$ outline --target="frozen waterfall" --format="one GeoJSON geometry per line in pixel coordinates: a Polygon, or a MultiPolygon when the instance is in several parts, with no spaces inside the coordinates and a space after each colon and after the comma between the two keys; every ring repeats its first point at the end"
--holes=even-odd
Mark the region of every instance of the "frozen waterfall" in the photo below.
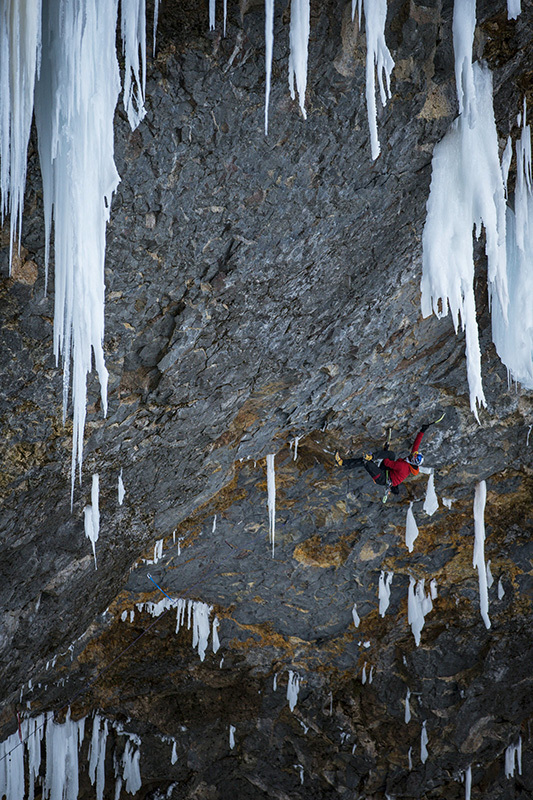
{"type": "MultiPolygon", "coordinates": [[[[41,6],[40,0],[26,3],[3,4],[0,19],[0,140],[2,220],[8,210],[11,216],[11,248],[19,234],[26,174],[27,149],[33,110],[35,114],[42,179],[45,223],[45,267],[48,274],[52,228],[54,232],[55,305],[54,314],[54,354],[63,364],[63,413],[66,417],[70,385],[73,409],[72,491],[76,464],[81,474],[86,406],[86,382],[94,361],[100,382],[102,409],[107,414],[107,373],[103,350],[104,322],[104,272],[106,224],[109,219],[112,196],[120,180],[114,162],[114,113],[121,87],[115,39],[118,17],[118,0],[103,0],[97,4],[84,0],[52,0],[41,6]]],[[[121,27],[125,58],[124,103],[132,128],[144,117],[145,53],[145,0],[135,0],[121,5],[121,27]]]]}

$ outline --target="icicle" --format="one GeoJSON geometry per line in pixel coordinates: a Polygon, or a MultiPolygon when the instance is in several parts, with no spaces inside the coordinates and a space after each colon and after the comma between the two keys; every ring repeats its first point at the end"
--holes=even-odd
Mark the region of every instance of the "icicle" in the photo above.
{"type": "Polygon", "coordinates": [[[436,579],[432,579],[430,582],[430,595],[432,600],[436,599],[438,595],[437,584],[437,583],[436,579]]]}
{"type": "Polygon", "coordinates": [[[216,0],[209,0],[209,28],[211,31],[215,31],[216,9],[216,0]]]}
{"type": "Polygon", "coordinates": [[[421,751],[420,756],[422,764],[424,764],[428,757],[427,745],[428,743],[428,737],[426,727],[426,721],[423,721],[422,725],[420,745],[420,749],[421,751]]]}
{"type": "Polygon", "coordinates": [[[507,368],[511,377],[528,389],[533,389],[533,322],[530,311],[533,300],[533,273],[530,268],[533,258],[533,190],[531,176],[532,167],[530,126],[526,124],[525,102],[522,117],[522,134],[516,145],[517,170],[514,209],[507,208],[507,234],[506,238],[507,272],[510,314],[506,315],[505,310],[497,296],[493,298],[492,311],[492,338],[500,358],[507,368]]]}
{"type": "MultiPolygon", "coordinates": [[[[186,608],[188,613],[188,628],[193,631],[192,646],[197,649],[200,660],[204,660],[210,632],[210,626],[209,617],[214,608],[200,601],[193,601],[180,598],[172,599],[165,596],[156,603],[150,601],[136,604],[137,608],[141,611],[146,610],[152,617],[157,617],[170,608],[176,607],[176,628],[174,632],[178,633],[184,622],[186,608]]],[[[215,617],[212,630],[212,642],[214,653],[219,646],[218,634],[219,620],[215,617]]]]}
{"type": "Polygon", "coordinates": [[[154,7],[153,30],[153,55],[155,58],[156,48],[156,36],[158,24],[159,6],[160,0],[154,0],[154,7]]]}
{"type": "Polygon", "coordinates": [[[127,741],[122,759],[122,769],[123,771],[122,778],[125,782],[126,791],[131,794],[136,794],[142,786],[140,771],[140,749],[134,749],[132,742],[129,740],[127,741]]]}
{"type": "Polygon", "coordinates": [[[146,68],[146,15],[145,0],[129,0],[121,3],[121,33],[123,44],[123,52],[125,57],[124,76],[124,106],[131,129],[135,129],[146,114],[146,110],[144,106],[145,98],[146,68]]]}
{"type": "Polygon", "coordinates": [[[20,239],[27,166],[27,150],[32,122],[35,78],[40,66],[41,32],[41,0],[35,0],[28,2],[3,2],[0,7],[0,98],[0,172],[1,222],[3,226],[6,213],[10,214],[10,244],[9,263],[11,268],[15,239],[20,249],[20,239]]]}
{"type": "Polygon", "coordinates": [[[508,195],[507,188],[510,165],[512,157],[512,140],[509,134],[507,141],[505,149],[502,156],[501,171],[502,169],[502,178],[504,185],[505,196],[507,200],[508,195]]]}
{"type": "Polygon", "coordinates": [[[92,737],[89,749],[89,775],[92,785],[96,784],[96,794],[97,800],[103,800],[103,795],[105,784],[105,767],[106,745],[108,730],[108,724],[107,720],[103,719],[96,713],[94,717],[93,726],[92,737]],[[102,729],[99,728],[102,721],[102,729]]]}
{"type": "Polygon", "coordinates": [[[120,506],[121,504],[122,506],[125,495],[125,491],[122,476],[122,468],[121,470],[118,479],[118,502],[120,506]]]}
{"type": "Polygon", "coordinates": [[[405,711],[404,720],[406,724],[409,723],[410,719],[411,719],[410,700],[411,693],[409,688],[407,688],[405,703],[405,711]]]}
{"type": "Polygon", "coordinates": [[[197,647],[200,660],[204,661],[209,635],[209,615],[213,608],[202,602],[196,602],[194,605],[193,632],[193,640],[192,644],[193,648],[197,647]]]}
{"type": "Polygon", "coordinates": [[[449,498],[442,497],[442,502],[445,507],[449,509],[451,509],[453,501],[453,499],[449,498]]]}
{"type": "Polygon", "coordinates": [[[6,800],[24,800],[25,795],[24,772],[24,749],[19,740],[18,732],[16,732],[4,741],[0,743],[0,798],[5,794],[6,800]]]}
{"type": "Polygon", "coordinates": [[[217,519],[217,515],[215,514],[213,519],[212,528],[212,533],[213,535],[216,531],[217,519]]]}
{"type": "Polygon", "coordinates": [[[492,561],[488,560],[486,566],[486,574],[487,588],[491,588],[494,582],[490,567],[491,562],[492,561]]]}
{"type": "Polygon", "coordinates": [[[507,0],[508,19],[516,19],[520,15],[521,11],[521,0],[507,0]]]}
{"type": "Polygon", "coordinates": [[[417,647],[420,643],[420,635],[425,623],[425,617],[433,607],[430,594],[425,595],[424,588],[424,579],[416,583],[414,578],[410,575],[410,583],[408,591],[408,621],[411,626],[417,647]]]}
{"type": "Polygon", "coordinates": [[[410,502],[409,507],[407,512],[406,527],[406,545],[410,553],[413,551],[414,542],[419,534],[418,528],[416,523],[412,509],[413,505],[413,502],[410,502]]]}
{"type": "Polygon", "coordinates": [[[473,560],[473,565],[478,571],[480,602],[481,615],[487,629],[490,628],[491,624],[488,613],[488,607],[487,574],[485,566],[484,553],[485,530],[484,519],[484,514],[486,499],[486,485],[485,481],[481,481],[476,485],[474,503],[474,515],[475,537],[473,560]]]}
{"type": "Polygon", "coordinates": [[[379,593],[379,612],[382,617],[384,617],[390,601],[390,588],[393,576],[393,572],[388,572],[386,577],[383,569],[380,574],[378,591],[379,593]]]}
{"type": "Polygon", "coordinates": [[[218,633],[218,629],[220,624],[217,616],[215,616],[213,620],[212,627],[212,645],[213,653],[216,653],[220,647],[220,643],[218,633]]]}
{"type": "Polygon", "coordinates": [[[293,711],[297,703],[298,695],[299,691],[300,679],[298,673],[289,670],[288,676],[287,693],[287,698],[291,712],[293,711]]]}
{"type": "Polygon", "coordinates": [[[291,99],[295,100],[295,83],[298,93],[300,109],[305,120],[307,116],[305,109],[305,98],[307,78],[308,47],[310,24],[310,7],[309,0],[291,0],[290,43],[289,68],[289,84],[291,99]]]}
{"type": "Polygon", "coordinates": [[[438,499],[435,491],[434,482],[434,476],[433,472],[429,475],[428,482],[426,491],[426,495],[423,508],[424,512],[430,516],[432,516],[438,508],[438,499]]]}
{"type": "Polygon", "coordinates": [[[234,726],[230,724],[229,727],[229,746],[231,750],[233,750],[235,746],[235,740],[234,735],[236,730],[235,726],[234,726]]]}
{"type": "Polygon", "coordinates": [[[92,546],[95,565],[95,569],[97,569],[97,563],[95,545],[99,537],[99,478],[98,474],[94,474],[92,479],[91,504],[84,507],[84,519],[85,533],[86,537],[90,539],[92,546]]]}
{"type": "Polygon", "coordinates": [[[408,751],[408,767],[409,771],[412,771],[413,766],[412,761],[412,747],[410,747],[408,751]]]}
{"type": "Polygon", "coordinates": [[[120,85],[115,45],[118,0],[94,3],[83,0],[62,1],[43,5],[41,72],[35,88],[35,113],[42,178],[45,227],[45,264],[48,269],[52,216],[54,221],[55,276],[54,351],[56,361],[63,357],[63,412],[66,417],[72,355],[73,444],[71,499],[73,495],[76,463],[81,474],[83,451],[83,437],[86,415],[86,378],[92,367],[93,356],[99,379],[103,415],[107,413],[107,373],[103,350],[104,326],[104,289],[105,231],[111,208],[111,198],[120,180],[113,159],[114,136],[113,121],[120,85]]]}
{"type": "MultiPolygon", "coordinates": [[[[35,781],[39,776],[41,761],[41,744],[44,734],[46,717],[42,714],[37,717],[24,719],[22,725],[22,737],[25,741],[28,755],[28,778],[29,782],[28,793],[28,800],[34,800],[34,791],[35,781]]],[[[0,794],[3,792],[0,786],[0,794]]]]}
{"type": "Polygon", "coordinates": [[[455,0],[454,5],[452,30],[455,60],[455,67],[456,89],[460,114],[464,114],[471,128],[475,122],[476,113],[475,104],[475,91],[472,63],[472,50],[476,20],[476,0],[455,0]]]}
{"type": "Polygon", "coordinates": [[[520,735],[517,743],[513,745],[509,745],[506,749],[505,754],[505,777],[507,778],[514,777],[515,766],[515,762],[518,769],[518,773],[522,775],[522,766],[521,762],[522,750],[522,741],[520,735]]]}
{"type": "Polygon", "coordinates": [[[358,628],[360,624],[360,618],[357,612],[357,610],[356,603],[355,602],[352,611],[352,615],[354,624],[356,628],[358,628]]]}
{"type": "Polygon", "coordinates": [[[505,593],[505,591],[503,585],[501,577],[498,582],[498,586],[497,591],[498,600],[502,599],[505,593]]]}
{"type": "Polygon", "coordinates": [[[273,677],[273,691],[277,691],[277,673],[275,673],[273,677]]]}
{"type": "Polygon", "coordinates": [[[275,501],[276,497],[275,476],[274,454],[270,454],[266,456],[267,470],[267,487],[268,503],[269,525],[269,540],[272,546],[272,555],[274,558],[275,538],[275,501]]]}
{"type": "Polygon", "coordinates": [[[297,436],[292,440],[291,440],[289,444],[291,451],[294,447],[293,457],[294,462],[295,461],[297,460],[298,448],[299,441],[301,437],[297,436]]]}
{"type": "Polygon", "coordinates": [[[274,0],[265,0],[265,65],[266,77],[265,100],[265,136],[268,132],[268,114],[270,94],[273,50],[274,16],[274,0]]]}
{"type": "Polygon", "coordinates": [[[47,720],[46,729],[46,745],[45,749],[47,754],[46,769],[43,791],[43,796],[53,800],[75,800],[78,795],[78,750],[84,735],[84,718],[76,722],[71,721],[69,709],[65,722],[61,724],[55,723],[50,715],[47,720]]]}
{"type": "Polygon", "coordinates": [[[472,231],[475,224],[479,231],[482,222],[485,228],[489,291],[494,302],[497,297],[502,309],[502,314],[506,319],[508,300],[505,242],[506,228],[505,196],[498,154],[498,142],[492,100],[492,79],[489,69],[474,63],[472,68],[475,90],[475,122],[471,127],[463,115],[454,121],[440,143],[435,146],[433,154],[431,187],[427,205],[427,215],[423,235],[423,272],[421,286],[422,315],[426,317],[433,313],[439,318],[447,315],[449,308],[456,332],[460,321],[465,332],[467,369],[471,410],[478,420],[478,406],[486,406],[481,377],[481,361],[473,284],[474,272],[472,231]]]}
{"type": "MultiPolygon", "coordinates": [[[[387,13],[387,0],[364,0],[364,6],[366,37],[366,95],[367,111],[370,134],[372,159],[375,160],[379,155],[381,150],[377,132],[377,118],[375,80],[375,72],[377,71],[381,102],[383,107],[391,96],[390,89],[390,77],[394,66],[394,62],[385,41],[385,28],[387,13]]],[[[359,22],[361,15],[359,7],[359,22]]],[[[352,14],[355,9],[352,5],[352,14]]]]}
{"type": "Polygon", "coordinates": [[[178,759],[177,748],[177,744],[174,740],[173,744],[171,756],[171,763],[172,765],[176,763],[178,759]]]}
{"type": "Polygon", "coordinates": [[[471,766],[469,765],[465,771],[465,800],[470,800],[471,796],[471,789],[472,781],[471,766]]]}
{"type": "Polygon", "coordinates": [[[367,679],[366,670],[366,662],[364,662],[362,670],[361,681],[363,685],[366,684],[367,679]]]}

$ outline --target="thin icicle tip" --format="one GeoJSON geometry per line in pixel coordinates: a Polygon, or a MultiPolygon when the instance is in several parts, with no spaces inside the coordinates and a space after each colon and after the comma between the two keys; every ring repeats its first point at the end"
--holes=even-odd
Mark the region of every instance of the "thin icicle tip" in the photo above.
{"type": "Polygon", "coordinates": [[[307,118],[305,107],[305,98],[307,82],[308,49],[310,26],[310,7],[309,0],[291,0],[290,44],[289,67],[289,86],[291,98],[295,100],[295,86],[298,93],[299,104],[303,117],[307,118]]]}

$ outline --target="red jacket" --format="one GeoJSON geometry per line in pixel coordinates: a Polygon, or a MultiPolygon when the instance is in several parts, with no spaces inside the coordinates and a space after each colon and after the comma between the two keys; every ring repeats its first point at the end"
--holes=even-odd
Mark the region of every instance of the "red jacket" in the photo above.
{"type": "MultiPolygon", "coordinates": [[[[404,459],[393,460],[386,458],[382,460],[382,464],[387,470],[392,486],[396,486],[405,480],[411,474],[416,475],[420,472],[418,468],[410,464],[404,459]]],[[[417,435],[411,449],[410,457],[417,453],[424,434],[421,430],[417,435]]]]}

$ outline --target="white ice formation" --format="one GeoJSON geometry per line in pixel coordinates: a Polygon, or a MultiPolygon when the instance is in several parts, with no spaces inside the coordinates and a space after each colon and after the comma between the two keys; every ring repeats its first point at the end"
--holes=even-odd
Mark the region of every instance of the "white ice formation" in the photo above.
{"type": "Polygon", "coordinates": [[[295,86],[298,93],[299,104],[304,120],[307,116],[305,106],[305,97],[307,82],[308,47],[310,27],[310,0],[291,0],[290,39],[289,70],[289,86],[291,98],[295,100],[295,86]]]}
{"type": "Polygon", "coordinates": [[[478,571],[480,603],[480,609],[483,620],[487,629],[491,626],[488,612],[489,604],[488,598],[487,571],[485,566],[484,551],[485,531],[484,514],[486,499],[486,485],[485,481],[481,481],[476,485],[474,501],[474,516],[475,538],[473,556],[473,565],[478,571]]]}
{"type": "Polygon", "coordinates": [[[122,468],[118,477],[118,505],[122,505],[124,500],[125,494],[125,489],[122,476],[123,473],[122,468]]]}
{"type": "Polygon", "coordinates": [[[465,800],[470,800],[471,796],[472,777],[471,766],[469,765],[465,771],[464,775],[465,785],[465,800]]]}
{"type": "Polygon", "coordinates": [[[432,471],[429,476],[428,481],[423,509],[426,514],[432,516],[438,508],[439,504],[434,485],[434,475],[432,471]]]}
{"type": "MultiPolygon", "coordinates": [[[[210,633],[210,616],[214,607],[200,601],[194,601],[190,599],[178,598],[174,600],[165,596],[157,602],[150,601],[136,604],[136,608],[140,611],[145,611],[156,618],[171,608],[176,608],[176,627],[175,631],[177,634],[185,622],[185,615],[187,612],[187,628],[193,630],[192,647],[196,649],[201,661],[204,660],[210,633]]],[[[215,615],[212,625],[212,650],[216,653],[220,646],[218,630],[220,624],[218,619],[215,615]]],[[[123,613],[121,617],[122,622],[128,618],[123,613]]]]}
{"type": "Polygon", "coordinates": [[[407,725],[411,719],[410,700],[411,693],[409,688],[407,688],[406,696],[405,701],[405,709],[404,720],[407,725]]]}
{"type": "MultiPolygon", "coordinates": [[[[20,725],[21,742],[17,731],[0,744],[0,797],[5,796],[6,800],[34,800],[36,779],[43,774],[42,797],[46,800],[74,800],[78,797],[81,748],[84,740],[86,717],[76,721],[72,720],[69,711],[63,724],[56,723],[51,712],[36,717],[22,719],[20,725]]],[[[88,773],[92,784],[96,784],[96,799],[103,800],[105,784],[105,768],[108,721],[95,714],[91,738],[88,750],[88,773]]],[[[115,773],[120,786],[125,782],[127,791],[134,795],[141,787],[139,737],[125,732],[120,726],[115,726],[117,734],[127,739],[123,756],[118,762],[115,757],[115,773]]]]}
{"type": "MultiPolygon", "coordinates": [[[[533,319],[529,312],[533,298],[533,275],[530,266],[533,256],[533,196],[531,174],[531,131],[526,122],[526,108],[521,116],[522,134],[516,145],[517,176],[513,210],[506,205],[508,177],[513,146],[509,137],[500,165],[492,99],[492,77],[488,68],[472,61],[472,48],[475,26],[475,0],[455,0],[453,27],[456,85],[460,113],[441,142],[434,149],[431,186],[423,238],[422,310],[424,317],[433,313],[438,317],[446,316],[449,309],[456,331],[460,322],[465,331],[467,366],[471,410],[478,419],[478,407],[486,405],[481,376],[481,360],[473,286],[474,272],[472,231],[479,239],[482,224],[485,228],[489,294],[492,311],[492,335],[497,351],[511,378],[533,389],[533,319]]],[[[508,16],[515,19],[520,12],[520,0],[508,0],[508,16]]]]}
{"type": "Polygon", "coordinates": [[[354,624],[355,627],[358,628],[360,624],[360,618],[357,611],[357,605],[355,602],[352,611],[352,616],[354,624]]]}
{"type": "Polygon", "coordinates": [[[275,463],[274,465],[275,454],[269,454],[266,456],[267,472],[267,498],[269,522],[269,538],[272,548],[272,556],[274,556],[275,544],[275,505],[276,497],[275,474],[275,463]]]}
{"type": "Polygon", "coordinates": [[[108,730],[108,721],[96,713],[94,717],[91,741],[89,748],[89,775],[92,785],[96,784],[96,796],[97,800],[103,800],[103,795],[105,784],[105,762],[106,746],[108,730]]]}
{"type": "Polygon", "coordinates": [[[428,736],[426,726],[426,721],[424,720],[422,724],[420,746],[420,756],[422,764],[424,764],[428,757],[427,745],[428,743],[428,736]]]}
{"type": "MultiPolygon", "coordinates": [[[[390,97],[390,77],[394,66],[394,62],[385,42],[385,28],[387,12],[386,0],[364,0],[366,45],[366,96],[367,112],[371,143],[371,153],[374,160],[379,156],[380,146],[377,131],[377,113],[375,95],[375,71],[377,67],[380,97],[383,106],[390,97]]],[[[355,11],[358,7],[358,28],[361,29],[363,0],[352,0],[352,23],[355,19],[355,11]]]]}
{"type": "Polygon", "coordinates": [[[520,15],[521,11],[521,0],[507,0],[508,19],[516,19],[520,15]]]}
{"type": "Polygon", "coordinates": [[[0,7],[0,85],[2,89],[0,96],[0,169],[1,221],[3,225],[6,214],[10,214],[10,264],[15,240],[20,241],[27,163],[26,156],[32,122],[35,78],[40,64],[41,38],[41,1],[30,3],[2,3],[0,7]]]}
{"type": "Polygon", "coordinates": [[[298,673],[289,670],[288,676],[287,691],[286,695],[289,705],[291,711],[293,711],[297,703],[298,696],[299,692],[300,680],[298,673]]]}
{"type": "Polygon", "coordinates": [[[420,635],[425,623],[424,617],[433,609],[431,593],[426,594],[424,588],[425,580],[423,579],[417,582],[410,575],[410,583],[408,591],[408,621],[411,626],[417,647],[420,643],[420,635]]]}
{"type": "Polygon", "coordinates": [[[407,512],[406,527],[406,545],[410,553],[413,551],[414,542],[419,534],[418,526],[417,526],[413,511],[412,512],[413,502],[410,502],[409,507],[407,512]]]}
{"type": "Polygon", "coordinates": [[[387,572],[387,576],[383,570],[380,573],[378,589],[379,597],[379,612],[382,617],[384,617],[390,601],[390,588],[393,576],[393,572],[387,572]]]}
{"type": "Polygon", "coordinates": [[[91,541],[95,565],[95,569],[97,569],[97,563],[95,546],[99,536],[99,526],[100,522],[99,507],[99,474],[94,474],[92,479],[91,500],[91,504],[84,507],[84,522],[85,536],[91,541]]]}
{"type": "Polygon", "coordinates": [[[533,260],[533,196],[531,142],[531,131],[526,119],[525,99],[521,121],[522,129],[520,138],[516,143],[516,163],[517,169],[514,202],[514,211],[507,206],[506,229],[506,251],[507,277],[510,313],[506,315],[497,295],[493,300],[492,317],[492,338],[499,356],[507,368],[510,377],[528,389],[533,389],[533,316],[531,312],[533,301],[533,271],[531,267],[533,260]]]}
{"type": "MultiPolygon", "coordinates": [[[[375,76],[377,70],[378,82],[381,102],[383,107],[391,96],[390,89],[390,76],[395,65],[385,40],[385,28],[387,13],[387,0],[364,0],[364,7],[366,42],[366,99],[368,120],[370,133],[371,151],[372,159],[375,160],[379,155],[381,150],[377,130],[377,118],[375,76]]],[[[361,20],[361,0],[359,0],[359,24],[361,20]]],[[[355,13],[355,4],[352,2],[352,19],[355,13]]]]}
{"type": "Polygon", "coordinates": [[[265,83],[265,109],[264,116],[265,136],[268,132],[268,115],[270,96],[273,49],[274,21],[274,0],[265,0],[265,74],[266,78],[265,83]]]}
{"type": "Polygon", "coordinates": [[[230,724],[229,727],[229,746],[231,750],[233,750],[235,746],[235,739],[234,735],[236,730],[236,727],[230,724]]]}
{"type": "MultiPolygon", "coordinates": [[[[76,464],[81,472],[86,405],[86,379],[94,361],[99,376],[103,414],[107,409],[107,373],[103,353],[105,228],[110,215],[111,199],[119,180],[113,157],[114,140],[113,123],[120,85],[115,36],[118,18],[118,0],[103,0],[97,4],[87,0],[34,0],[22,3],[2,3],[0,11],[0,122],[0,184],[3,222],[6,211],[11,215],[11,248],[19,236],[26,174],[26,156],[33,111],[35,115],[42,178],[45,225],[45,265],[47,273],[53,220],[54,231],[55,306],[54,315],[54,354],[63,364],[63,412],[65,416],[71,382],[74,420],[72,460],[72,491],[76,464]]],[[[121,27],[125,59],[124,103],[132,126],[137,124],[144,114],[145,46],[145,0],[132,0],[121,5],[121,27]]]]}
{"type": "Polygon", "coordinates": [[[427,216],[423,234],[422,314],[427,317],[433,312],[438,317],[446,316],[449,309],[456,331],[460,320],[465,333],[468,378],[471,410],[478,419],[478,406],[486,405],[481,378],[481,362],[474,293],[473,227],[480,235],[482,223],[485,228],[489,291],[492,297],[498,296],[502,311],[506,318],[508,304],[506,270],[505,235],[506,227],[504,190],[498,155],[498,142],[492,102],[492,78],[489,69],[476,63],[472,65],[474,97],[466,91],[463,102],[470,115],[461,114],[454,122],[443,139],[434,149],[430,193],[427,204],[427,216]]]}
{"type": "Polygon", "coordinates": [[[522,741],[520,735],[517,743],[508,746],[505,751],[505,777],[508,778],[514,777],[515,765],[518,769],[518,774],[522,775],[522,741]]]}

